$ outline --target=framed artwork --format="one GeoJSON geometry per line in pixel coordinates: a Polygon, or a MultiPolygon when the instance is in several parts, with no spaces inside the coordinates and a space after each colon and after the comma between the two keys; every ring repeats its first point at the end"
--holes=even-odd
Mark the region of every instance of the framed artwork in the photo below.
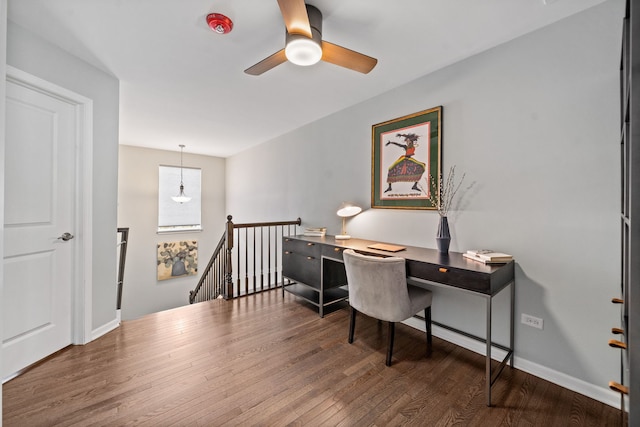
{"type": "Polygon", "coordinates": [[[413,209],[436,209],[429,196],[431,191],[438,191],[438,178],[441,172],[442,107],[440,106],[377,124],[372,126],[372,187],[371,204],[372,208],[413,209]]]}
{"type": "Polygon", "coordinates": [[[157,281],[170,279],[183,276],[196,275],[198,270],[197,265],[198,255],[197,244],[197,240],[188,240],[184,241],[166,242],[157,244],[157,281]]]}

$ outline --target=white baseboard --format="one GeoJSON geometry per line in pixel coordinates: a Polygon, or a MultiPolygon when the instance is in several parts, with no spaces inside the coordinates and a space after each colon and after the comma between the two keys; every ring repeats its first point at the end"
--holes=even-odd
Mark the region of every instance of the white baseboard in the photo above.
{"type": "Polygon", "coordinates": [[[621,409],[621,403],[620,394],[606,387],[595,385],[533,362],[515,356],[514,363],[514,367],[543,379],[601,402],[618,409],[621,409]]]}
{"type": "MultiPolygon", "coordinates": [[[[570,376],[563,373],[516,356],[514,358],[514,367],[525,372],[586,396],[606,404],[615,408],[620,409],[621,405],[620,395],[607,387],[592,384],[570,376]]],[[[485,354],[486,350],[486,345],[481,342],[441,327],[434,325],[432,332],[434,336],[480,354],[485,354]]],[[[424,331],[425,327],[424,321],[416,318],[410,318],[403,322],[408,325],[417,329],[424,331]]],[[[504,350],[493,348],[492,353],[492,359],[502,361],[507,354],[504,350]]]]}
{"type": "Polygon", "coordinates": [[[103,325],[96,329],[91,332],[91,341],[92,341],[119,327],[121,320],[121,314],[120,310],[117,310],[116,318],[107,324],[103,325]]]}

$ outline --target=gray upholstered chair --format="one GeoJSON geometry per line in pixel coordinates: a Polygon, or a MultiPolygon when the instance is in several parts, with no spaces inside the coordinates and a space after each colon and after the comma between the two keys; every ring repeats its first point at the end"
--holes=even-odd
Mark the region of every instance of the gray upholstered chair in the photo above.
{"type": "Polygon", "coordinates": [[[432,293],[428,290],[407,284],[405,259],[397,257],[383,257],[363,255],[350,249],[343,252],[349,292],[349,301],[351,308],[349,334],[348,342],[353,344],[355,325],[356,313],[360,312],[376,319],[389,322],[388,343],[386,365],[391,366],[395,328],[395,323],[405,320],[424,310],[426,325],[427,347],[427,354],[431,353],[432,338],[431,329],[431,311],[432,293]]]}

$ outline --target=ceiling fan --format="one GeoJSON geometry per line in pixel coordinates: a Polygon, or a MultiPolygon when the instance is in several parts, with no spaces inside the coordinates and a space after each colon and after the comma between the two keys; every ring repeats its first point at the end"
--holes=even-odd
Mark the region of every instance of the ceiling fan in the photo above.
{"type": "Polygon", "coordinates": [[[305,4],[303,0],[277,0],[286,26],[285,48],[280,50],[245,70],[244,72],[251,75],[259,75],[287,61],[287,60],[297,65],[311,65],[321,60],[356,71],[367,74],[377,65],[377,59],[326,41],[322,40],[322,14],[315,6],[305,4]]]}

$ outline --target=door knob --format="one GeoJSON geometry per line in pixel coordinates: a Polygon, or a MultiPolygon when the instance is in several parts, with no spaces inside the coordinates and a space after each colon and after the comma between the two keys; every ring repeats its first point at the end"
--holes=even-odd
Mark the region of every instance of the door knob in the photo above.
{"type": "Polygon", "coordinates": [[[65,232],[59,237],[57,238],[64,241],[68,241],[74,238],[75,236],[67,232],[65,232]]]}

